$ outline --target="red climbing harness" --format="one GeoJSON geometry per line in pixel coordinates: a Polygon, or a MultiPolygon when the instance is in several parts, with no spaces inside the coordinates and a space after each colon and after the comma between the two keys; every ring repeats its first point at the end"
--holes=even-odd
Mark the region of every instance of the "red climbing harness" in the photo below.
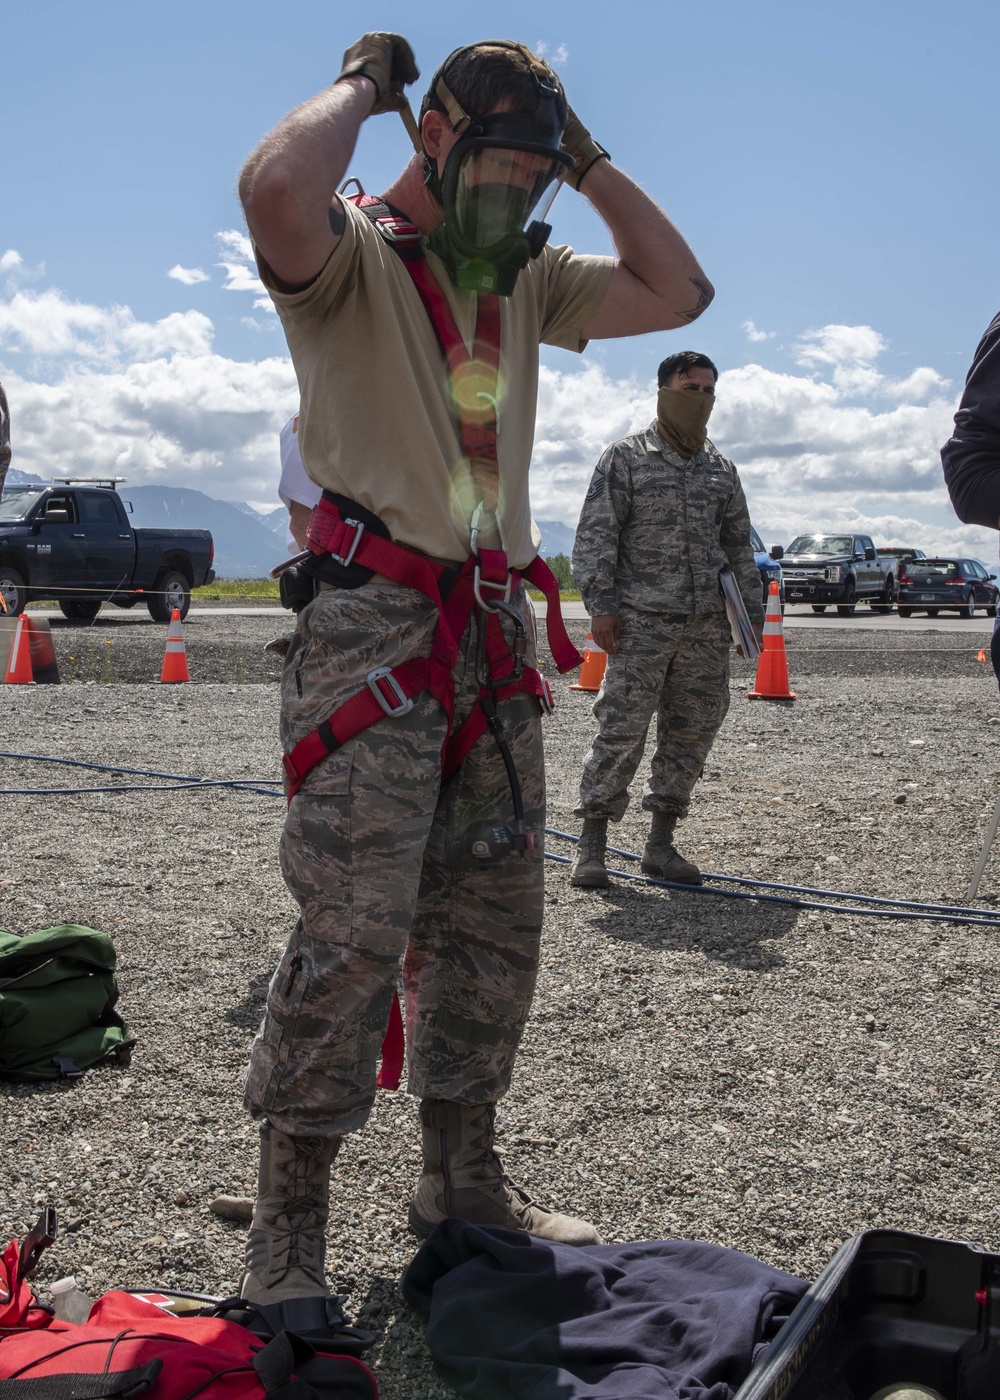
{"type": "Polygon", "coordinates": [[[483,511],[494,513],[498,498],[496,398],[500,325],[498,297],[479,295],[473,353],[466,347],[450,305],[424,258],[419,230],[391,212],[382,201],[363,195],[352,198],[400,257],[413,280],[440,343],[459,408],[459,425],[463,454],[469,460],[481,502],[473,523],[470,555],[442,597],[441,578],[454,572],[412,549],[370,532],[359,520],[343,516],[338,505],[324,495],[312,514],[306,544],[315,556],[330,556],[337,564],[361,566],[395,582],[415,589],[433,602],[439,614],[429,655],[370,672],[366,685],[284,756],[289,802],[317,763],[372,724],[408,713],[416,696],[429,690],[445,711],[449,727],[442,753],[443,777],[450,778],[488,727],[482,706],[476,706],[454,734],[454,670],[461,638],[477,607],[486,614],[486,653],[496,701],[522,691],[537,696],[547,711],[554,704],[548,683],[535,668],[521,665],[509,650],[501,628],[498,600],[508,601],[523,579],[542,590],[547,602],[547,633],[551,652],[560,673],[579,667],[582,660],[567,636],[560,612],[558,583],[540,556],[521,571],[509,571],[504,551],[477,549],[478,519],[483,511]]]}

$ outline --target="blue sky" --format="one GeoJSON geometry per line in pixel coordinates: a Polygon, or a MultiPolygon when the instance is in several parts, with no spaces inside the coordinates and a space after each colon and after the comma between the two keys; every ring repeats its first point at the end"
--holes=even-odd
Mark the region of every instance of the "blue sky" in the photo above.
{"type": "MultiPolygon", "coordinates": [[[[683,230],[717,288],[716,302],[692,329],[594,346],[583,359],[546,350],[535,477],[536,515],[572,520],[600,446],[652,416],[651,377],[662,355],[691,345],[709,352],[725,372],[711,433],[739,464],[759,524],[784,543],[799,526],[863,522],[886,537],[907,533],[937,547],[996,548],[984,532],[959,531],[943,496],[934,458],[979,336],[1000,305],[1000,201],[996,146],[1000,6],[913,3],[649,5],[507,4],[486,15],[467,6],[331,5],[179,0],[170,7],[32,2],[4,15],[0,121],[3,167],[0,231],[0,374],[12,399],[15,464],[31,470],[125,468],[133,481],[166,480],[261,504],[275,499],[276,428],[296,404],[281,331],[252,286],[234,185],[242,158],[283,113],[336,76],[344,47],[367,28],[398,28],[410,38],[425,80],[454,45],[499,34],[547,48],[575,108],[618,162],[653,194],[683,230]]],[[[396,116],[367,122],[351,170],[376,192],[408,157],[408,140],[396,116]]],[[[587,251],[609,251],[608,235],[585,201],[567,188],[553,206],[554,239],[587,251]]]]}

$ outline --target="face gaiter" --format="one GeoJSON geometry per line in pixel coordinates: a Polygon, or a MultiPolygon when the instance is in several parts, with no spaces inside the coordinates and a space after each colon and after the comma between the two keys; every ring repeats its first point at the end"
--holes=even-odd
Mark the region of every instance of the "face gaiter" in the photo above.
{"type": "Polygon", "coordinates": [[[657,402],[657,424],[661,433],[682,457],[690,458],[704,446],[708,421],[715,403],[714,395],[698,392],[661,387],[658,391],[657,402]]]}

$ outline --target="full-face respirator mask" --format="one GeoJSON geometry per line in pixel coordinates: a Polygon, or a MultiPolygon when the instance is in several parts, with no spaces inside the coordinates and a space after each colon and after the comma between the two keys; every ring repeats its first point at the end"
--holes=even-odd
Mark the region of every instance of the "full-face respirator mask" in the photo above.
{"type": "Polygon", "coordinates": [[[465,112],[447,86],[444,75],[453,59],[465,50],[457,50],[444,63],[430,86],[459,139],[448,155],[440,178],[434,161],[419,147],[425,166],[425,183],[443,207],[445,220],[428,235],[428,247],[444,261],[454,285],[464,290],[507,296],[512,293],[519,271],[541,252],[552,230],[545,219],[566,172],[574,167],[573,158],[560,149],[563,131],[558,94],[546,69],[525,47],[505,41],[489,41],[488,47],[515,49],[529,58],[537,102],[531,111],[500,111],[482,117],[465,112]]]}

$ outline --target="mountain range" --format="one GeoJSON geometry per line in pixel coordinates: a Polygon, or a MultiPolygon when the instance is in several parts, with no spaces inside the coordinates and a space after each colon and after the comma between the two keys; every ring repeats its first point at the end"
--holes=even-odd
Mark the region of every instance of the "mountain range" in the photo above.
{"type": "MultiPolygon", "coordinates": [[[[133,486],[123,483],[118,489],[123,501],[131,504],[133,526],[150,528],[194,528],[211,530],[215,546],[215,571],[220,578],[260,578],[286,556],[287,512],[282,505],[268,511],[260,511],[246,503],[219,500],[195,489],[159,485],[133,486]]],[[[571,553],[574,535],[572,528],[558,521],[538,521],[542,536],[542,556],[571,553]]],[[[9,484],[34,484],[42,479],[12,468],[6,477],[9,484]]]]}

